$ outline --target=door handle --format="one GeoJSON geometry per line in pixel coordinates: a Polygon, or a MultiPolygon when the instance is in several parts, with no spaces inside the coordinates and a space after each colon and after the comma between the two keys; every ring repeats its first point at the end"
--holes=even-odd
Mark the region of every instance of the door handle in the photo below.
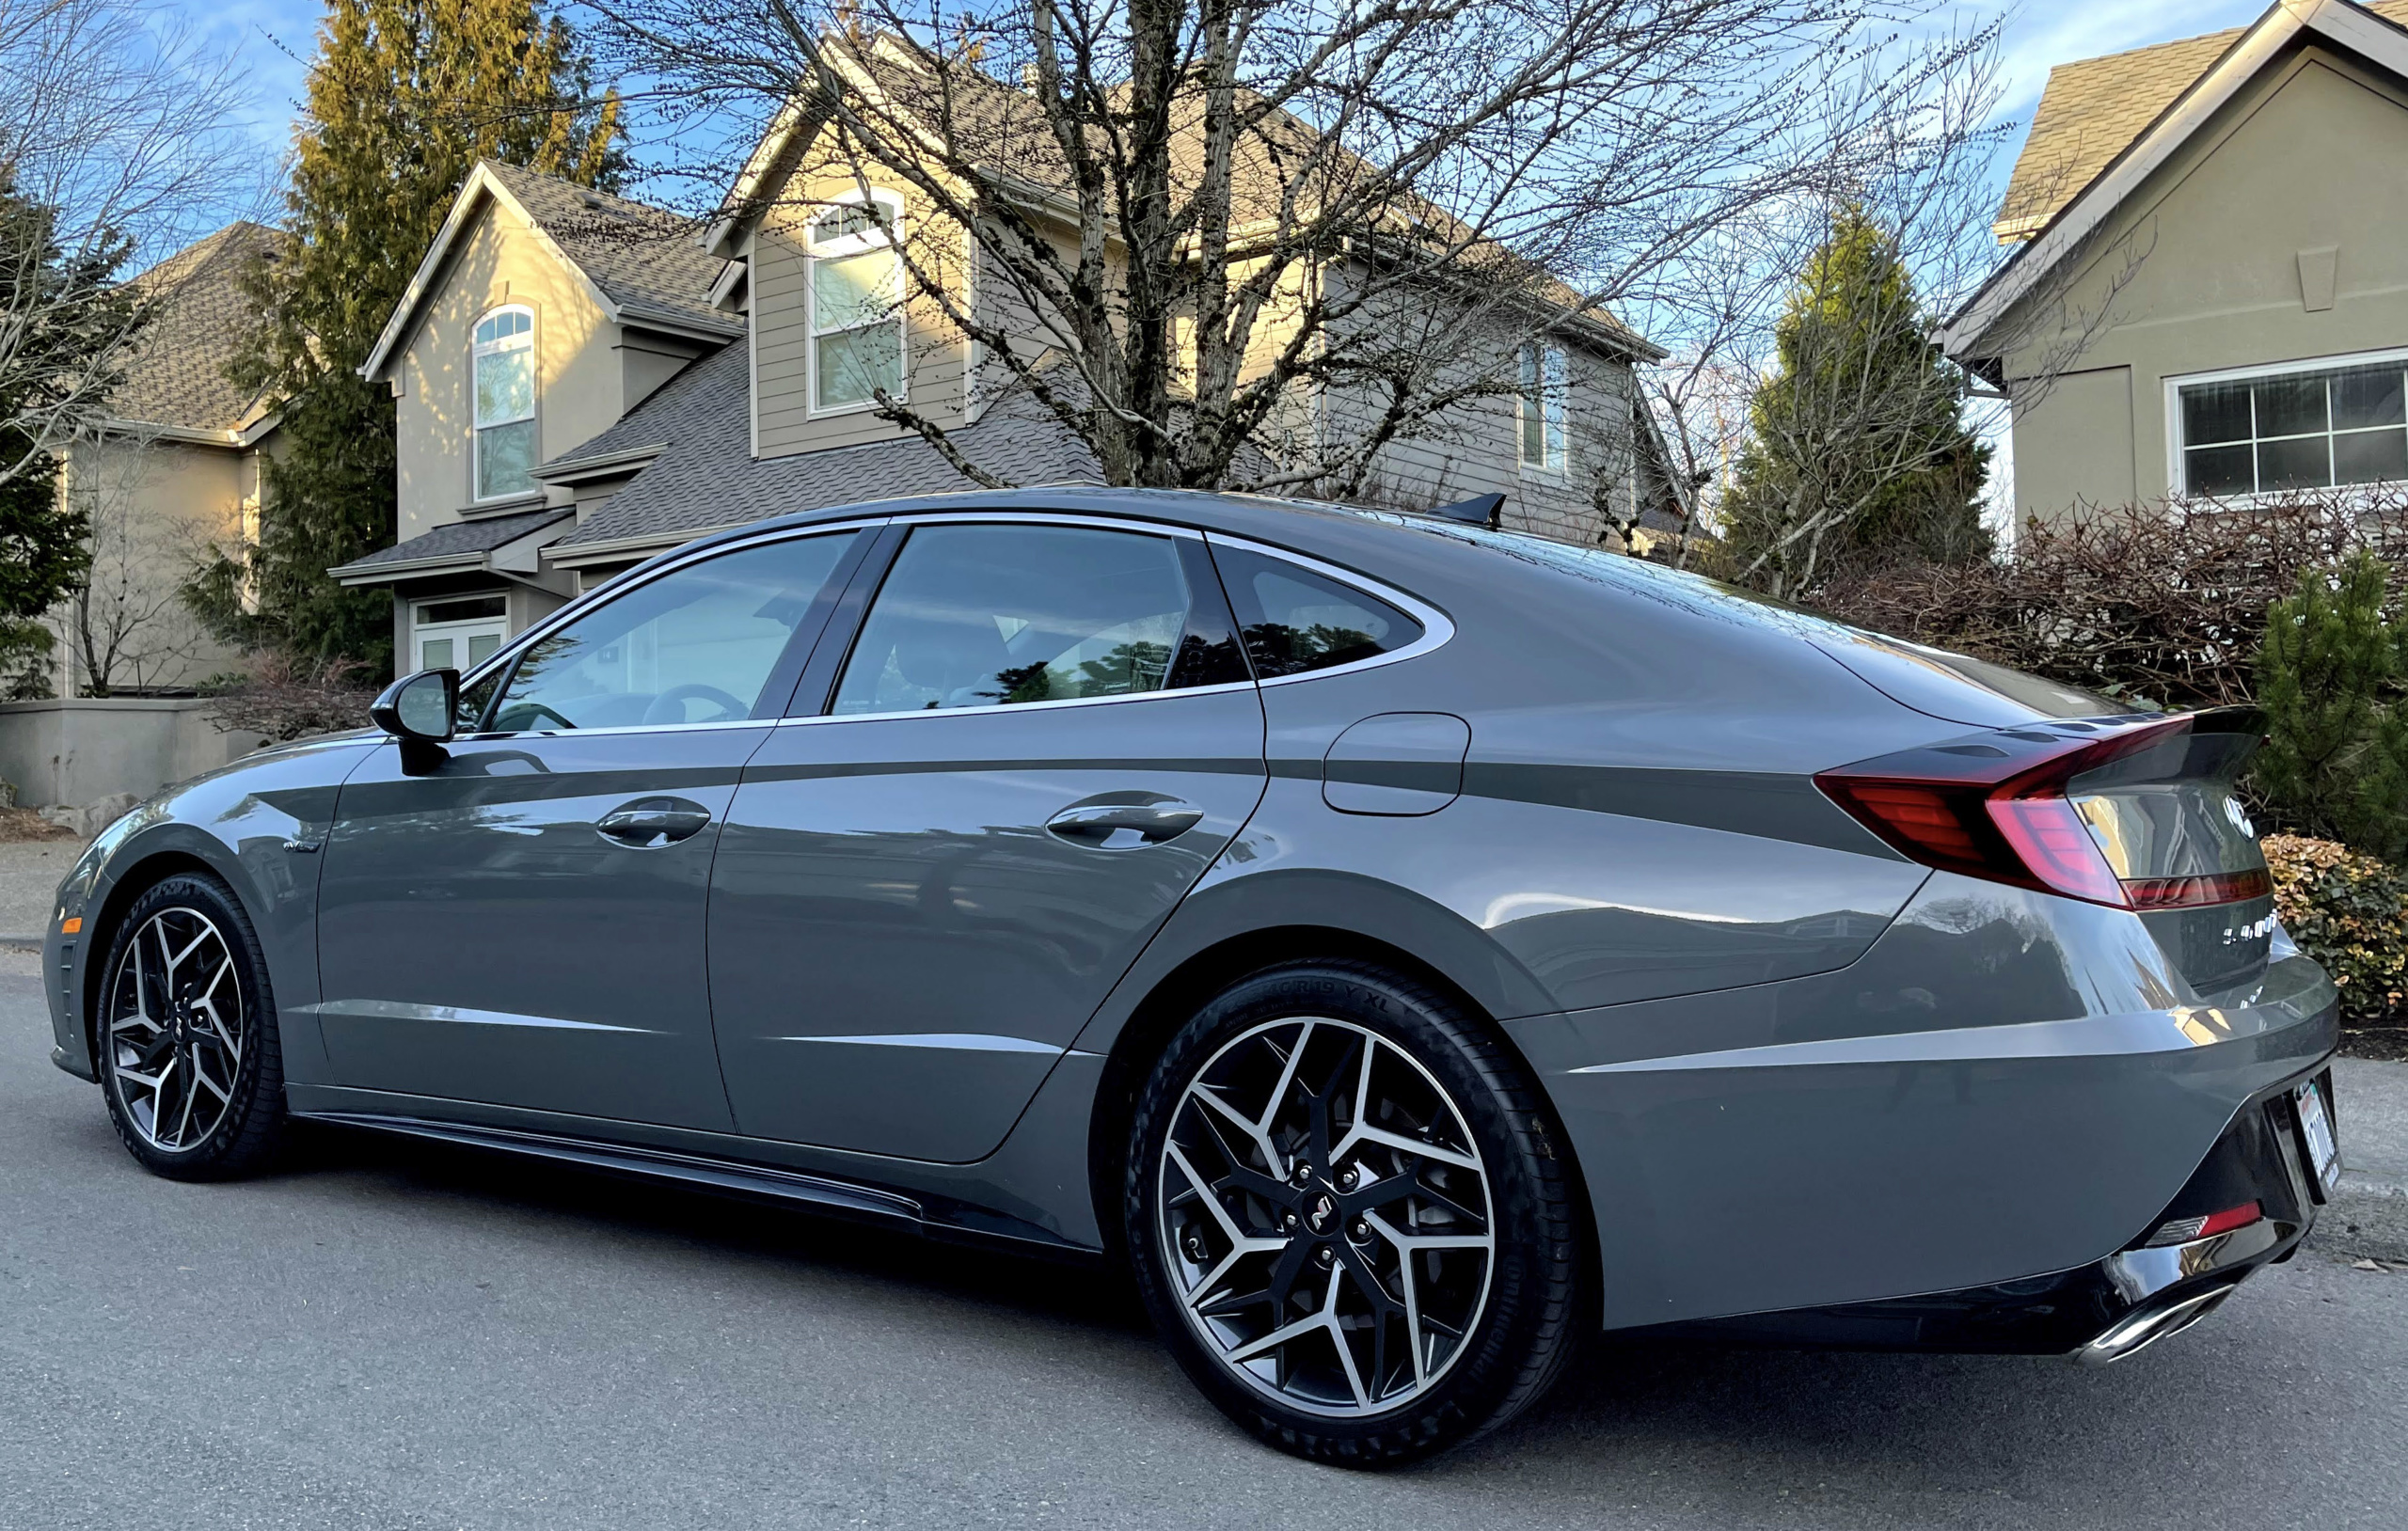
{"type": "Polygon", "coordinates": [[[1069,843],[1092,848],[1117,850],[1167,842],[1196,826],[1204,817],[1202,809],[1176,798],[1157,797],[1142,802],[1085,802],[1072,805],[1053,815],[1046,823],[1047,831],[1069,843]]]}
{"type": "Polygon", "coordinates": [[[712,815],[698,804],[677,798],[648,798],[631,802],[603,816],[596,824],[597,832],[612,842],[636,848],[654,848],[685,840],[705,829],[712,815]]]}

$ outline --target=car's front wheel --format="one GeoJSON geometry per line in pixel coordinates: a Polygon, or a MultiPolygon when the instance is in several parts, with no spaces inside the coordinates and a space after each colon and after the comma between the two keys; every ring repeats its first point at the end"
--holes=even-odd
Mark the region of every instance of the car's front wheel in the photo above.
{"type": "Polygon", "coordinates": [[[212,876],[182,873],[145,890],[118,926],[107,955],[96,1019],[96,1055],[108,1109],[119,1136],[135,1158],[154,1173],[177,1179],[224,1179],[257,1169],[273,1156],[287,1120],[280,1052],[265,958],[250,922],[230,890],[212,876]]]}
{"type": "Polygon", "coordinates": [[[1193,1380],[1232,1418],[1269,1443],[1314,1460],[1373,1466],[1430,1456],[1502,1423],[1547,1389],[1572,1346],[1579,1261],[1573,1189],[1527,1071],[1483,1026],[1437,991],[1363,963],[1317,961],[1258,972],[1219,995],[1175,1034],[1137,1100],[1126,1188],[1126,1242],[1153,1318],[1193,1380]]]}

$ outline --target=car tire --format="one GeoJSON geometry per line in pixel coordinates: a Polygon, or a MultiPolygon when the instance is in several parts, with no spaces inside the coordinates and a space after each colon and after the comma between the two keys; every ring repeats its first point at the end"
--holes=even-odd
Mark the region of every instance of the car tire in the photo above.
{"type": "Polygon", "coordinates": [[[288,1120],[279,1041],[267,965],[251,922],[232,891],[213,876],[188,872],[170,876],[143,892],[115,928],[96,1003],[94,1055],[111,1120],[128,1150],[147,1170],[170,1179],[196,1181],[239,1177],[272,1161],[288,1120]]]}
{"type": "Polygon", "coordinates": [[[1573,1348],[1582,1271],[1576,1188],[1535,1083],[1485,1022],[1436,989],[1360,961],[1312,961],[1259,971],[1220,993],[1174,1034],[1136,1099],[1125,1184],[1125,1243],[1152,1320],[1190,1377],[1230,1418],[1270,1444],[1314,1460],[1366,1467],[1400,1464],[1451,1448],[1506,1422],[1552,1386],[1573,1348]]]}

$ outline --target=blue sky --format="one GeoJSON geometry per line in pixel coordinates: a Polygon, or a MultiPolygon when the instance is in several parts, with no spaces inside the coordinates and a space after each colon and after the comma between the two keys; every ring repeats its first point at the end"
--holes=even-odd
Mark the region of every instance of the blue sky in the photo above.
{"type": "MultiPolygon", "coordinates": [[[[2267,0],[2021,0],[2009,20],[2003,45],[2005,93],[2001,111],[2019,121],[2027,121],[2051,65],[2245,24],[2266,9],[2267,0]]],[[[172,0],[189,19],[240,52],[253,87],[251,125],[269,152],[281,154],[289,141],[289,122],[303,95],[305,67],[323,8],[318,0],[172,0]]],[[[1998,171],[2002,182],[2015,145],[2009,144],[1998,171]]],[[[1969,16],[1996,12],[1993,7],[1968,8],[1969,16]]]]}

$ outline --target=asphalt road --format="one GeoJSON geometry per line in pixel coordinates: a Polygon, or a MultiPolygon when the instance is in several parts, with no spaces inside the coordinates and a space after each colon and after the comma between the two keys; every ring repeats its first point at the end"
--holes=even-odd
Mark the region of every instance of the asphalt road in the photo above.
{"type": "Polygon", "coordinates": [[[1242,1439],[1187,1388],[1116,1285],[1099,1276],[460,1152],[329,1133],[289,1173],[233,1186],[183,1187],[142,1175],[115,1142],[95,1090],[52,1069],[35,980],[0,975],[0,1527],[642,1528],[1056,1526],[1249,1528],[1559,1527],[2398,1527],[2408,1523],[2408,1271],[2363,1271],[2318,1252],[2260,1276],[2207,1323],[2124,1365],[2089,1373],[2054,1360],[1799,1354],[1596,1346],[1569,1384],[1520,1426],[1429,1467],[1378,1478],[1296,1463],[1242,1439]]]}

